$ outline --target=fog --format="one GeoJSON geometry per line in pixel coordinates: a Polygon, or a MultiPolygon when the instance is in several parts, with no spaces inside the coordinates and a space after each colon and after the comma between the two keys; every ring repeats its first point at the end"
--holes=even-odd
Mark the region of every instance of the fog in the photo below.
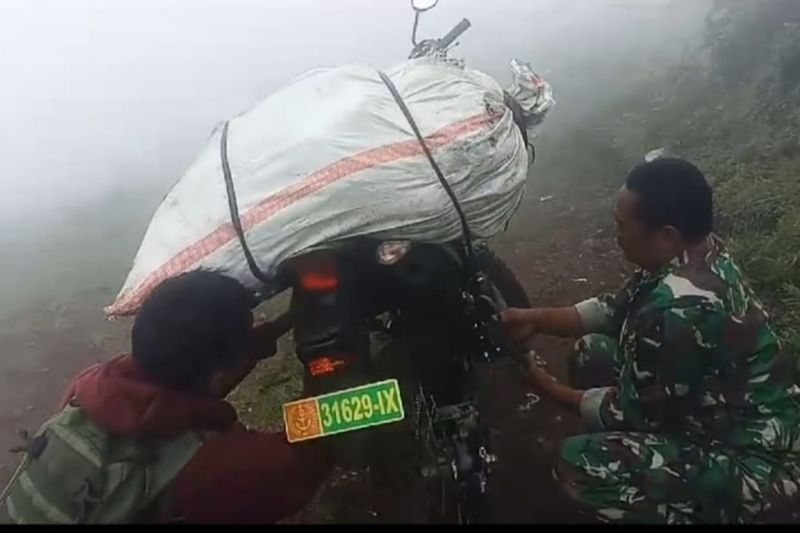
{"type": "MultiPolygon", "coordinates": [[[[259,100],[309,68],[357,63],[382,67],[402,60],[408,55],[413,14],[408,0],[5,0],[0,3],[0,123],[0,222],[3,226],[0,292],[3,313],[101,285],[117,290],[157,202],[193,159],[215,125],[259,100]]],[[[513,56],[529,61],[552,82],[559,105],[550,118],[550,129],[579,121],[582,114],[623,91],[627,85],[680,58],[698,42],[707,0],[445,0],[421,18],[420,36],[440,36],[464,16],[474,24],[455,51],[469,66],[489,73],[505,84],[509,79],[507,64],[513,56]]]]}

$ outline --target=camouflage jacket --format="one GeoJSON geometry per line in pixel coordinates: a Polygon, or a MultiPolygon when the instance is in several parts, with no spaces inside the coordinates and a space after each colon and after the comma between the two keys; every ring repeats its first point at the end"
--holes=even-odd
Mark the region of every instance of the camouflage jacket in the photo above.
{"type": "Polygon", "coordinates": [[[586,391],[581,410],[594,429],[625,430],[669,434],[690,442],[727,447],[755,447],[771,452],[800,451],[800,389],[794,383],[794,365],[768,322],[768,317],[720,240],[712,236],[657,272],[637,272],[619,293],[590,299],[576,306],[588,330],[593,333],[603,333],[619,339],[614,361],[619,373],[616,387],[586,391]]]}

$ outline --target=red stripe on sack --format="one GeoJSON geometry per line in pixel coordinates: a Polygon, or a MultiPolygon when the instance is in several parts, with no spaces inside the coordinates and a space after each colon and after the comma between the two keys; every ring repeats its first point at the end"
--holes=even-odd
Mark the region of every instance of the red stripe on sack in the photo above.
{"type": "MultiPolygon", "coordinates": [[[[341,159],[311,174],[302,180],[269,196],[240,215],[242,227],[245,232],[281,210],[331,184],[358,172],[391,162],[424,154],[422,148],[416,138],[378,147],[341,159]]],[[[133,315],[151,291],[163,281],[185,271],[190,267],[236,238],[236,232],[229,221],[198,241],[183,249],[150,274],[133,289],[121,294],[112,305],[105,308],[106,315],[110,317],[133,315]]],[[[492,125],[501,115],[497,113],[484,113],[443,127],[424,139],[431,150],[443,147],[454,142],[463,136],[492,125]]]]}

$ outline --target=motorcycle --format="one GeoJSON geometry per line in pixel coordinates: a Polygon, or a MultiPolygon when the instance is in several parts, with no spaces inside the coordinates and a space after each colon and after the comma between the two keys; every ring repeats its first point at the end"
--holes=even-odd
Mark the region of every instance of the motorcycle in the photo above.
{"type": "MultiPolygon", "coordinates": [[[[290,442],[324,437],[340,465],[354,468],[368,466],[373,476],[395,476],[404,464],[428,486],[429,520],[436,522],[481,523],[490,522],[489,481],[493,463],[498,459],[492,450],[485,412],[483,368],[489,363],[514,354],[500,332],[499,311],[505,307],[529,307],[527,294],[511,270],[483,242],[473,242],[464,219],[464,240],[445,244],[359,238],[329,244],[281,264],[277,276],[280,286],[293,290],[286,322],[293,328],[296,354],[304,369],[304,398],[284,405],[284,418],[290,442]]],[[[471,26],[465,18],[441,39],[416,40],[419,15],[435,6],[438,0],[411,0],[415,13],[411,59],[435,56],[443,60],[458,37],[471,26]]]]}

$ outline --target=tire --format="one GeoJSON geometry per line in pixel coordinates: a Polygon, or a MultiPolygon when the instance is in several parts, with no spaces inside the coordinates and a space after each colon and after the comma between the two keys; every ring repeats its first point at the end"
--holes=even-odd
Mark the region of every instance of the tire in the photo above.
{"type": "MultiPolygon", "coordinates": [[[[369,460],[373,481],[381,486],[390,485],[409,486],[420,475],[416,458],[418,453],[417,444],[413,437],[410,416],[404,423],[376,428],[370,431],[370,446],[369,460]]],[[[425,479],[425,491],[428,495],[428,518],[433,523],[491,523],[491,513],[488,494],[481,493],[471,481],[461,488],[446,478],[425,479]]],[[[410,414],[413,410],[412,402],[418,382],[415,371],[409,364],[408,352],[420,357],[434,356],[447,348],[440,339],[426,337],[406,338],[402,341],[394,340],[383,346],[374,363],[375,379],[400,378],[406,412],[410,414]]],[[[509,307],[529,307],[530,303],[525,290],[513,272],[498,255],[488,249],[482,249],[476,257],[479,267],[509,307]]]]}
{"type": "MultiPolygon", "coordinates": [[[[485,524],[492,523],[492,514],[488,494],[479,489],[475,476],[460,488],[445,480],[441,480],[430,488],[431,521],[436,523],[485,524]]],[[[521,308],[530,308],[530,300],[524,288],[514,273],[498,255],[488,248],[483,248],[476,257],[479,269],[483,272],[502,298],[508,307],[521,308]]],[[[485,418],[482,424],[486,428],[485,418]]],[[[487,429],[486,436],[491,433],[487,429]]]]}
{"type": "Polygon", "coordinates": [[[524,288],[514,273],[500,257],[490,249],[486,248],[477,257],[479,267],[497,289],[509,307],[522,308],[530,307],[530,300],[524,288]]]}
{"type": "Polygon", "coordinates": [[[465,493],[461,499],[465,502],[462,505],[462,517],[461,522],[468,525],[481,524],[488,524],[492,522],[492,514],[488,495],[480,492],[480,489],[478,485],[479,481],[473,475],[473,479],[469,480],[465,488],[465,493]]]}
{"type": "MultiPolygon", "coordinates": [[[[482,250],[478,256],[478,266],[484,273],[495,287],[505,302],[506,306],[512,308],[531,308],[530,300],[527,293],[515,274],[499,256],[487,247],[482,250]]],[[[523,356],[527,350],[515,346],[512,350],[512,357],[518,365],[523,363],[523,356]]]]}

